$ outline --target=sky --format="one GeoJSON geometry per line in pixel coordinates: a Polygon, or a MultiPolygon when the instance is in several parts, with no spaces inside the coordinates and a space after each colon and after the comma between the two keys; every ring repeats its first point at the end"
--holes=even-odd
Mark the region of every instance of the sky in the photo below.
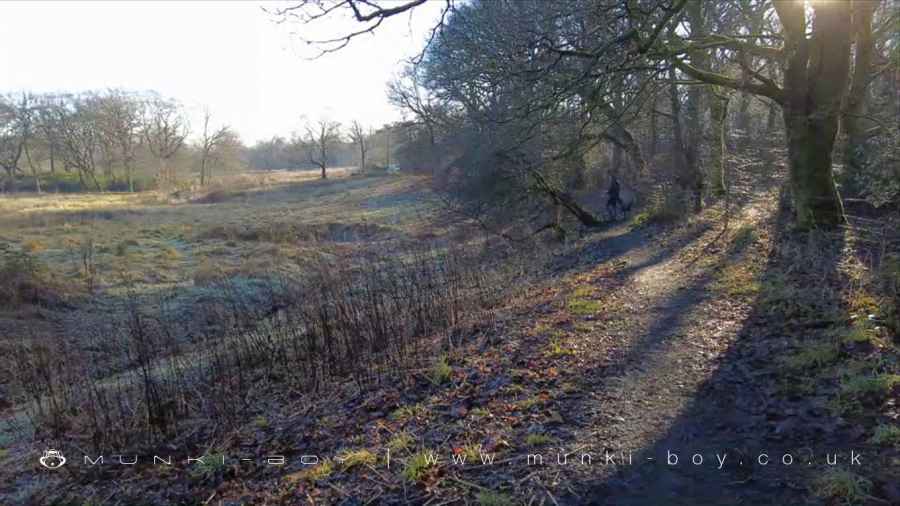
{"type": "Polygon", "coordinates": [[[204,107],[210,110],[214,125],[228,124],[236,130],[246,144],[301,130],[304,121],[326,118],[348,125],[353,119],[372,127],[400,119],[402,114],[387,102],[386,84],[400,71],[404,60],[420,52],[445,3],[440,0],[386,20],[374,35],[361,36],[337,53],[310,60],[317,53],[300,38],[318,38],[329,32],[360,28],[349,17],[312,28],[293,22],[279,23],[262,8],[274,9],[291,3],[248,1],[186,2],[164,1],[136,2],[0,2],[0,91],[48,92],[99,90],[110,88],[154,91],[184,103],[194,132],[200,129],[204,107]]]}

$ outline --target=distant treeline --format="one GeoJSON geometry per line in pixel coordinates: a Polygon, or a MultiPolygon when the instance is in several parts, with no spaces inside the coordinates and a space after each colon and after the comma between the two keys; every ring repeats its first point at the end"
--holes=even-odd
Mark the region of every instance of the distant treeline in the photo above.
{"type": "Polygon", "coordinates": [[[216,123],[212,114],[206,110],[200,125],[191,125],[182,104],[153,92],[140,92],[113,89],[78,93],[37,94],[28,92],[9,93],[0,97],[0,191],[136,191],[163,186],[206,184],[219,175],[247,170],[320,169],[341,166],[355,166],[376,169],[394,165],[419,168],[424,162],[415,155],[420,138],[417,126],[409,122],[386,125],[378,129],[366,128],[355,122],[346,129],[337,123],[323,120],[311,123],[289,137],[277,136],[247,148],[231,126],[216,123]]]}
{"type": "Polygon", "coordinates": [[[0,185],[5,191],[20,190],[79,191],[88,190],[137,191],[162,184],[198,178],[204,184],[214,173],[239,170],[246,166],[242,156],[244,148],[236,134],[227,126],[212,127],[210,113],[205,114],[203,123],[193,134],[181,104],[152,92],[130,92],[119,89],[95,92],[42,94],[25,92],[8,94],[0,98],[0,161],[5,177],[0,185]]]}

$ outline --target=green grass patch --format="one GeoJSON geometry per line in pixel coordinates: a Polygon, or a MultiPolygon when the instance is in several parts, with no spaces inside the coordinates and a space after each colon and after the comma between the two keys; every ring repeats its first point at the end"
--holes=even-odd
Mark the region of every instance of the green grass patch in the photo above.
{"type": "Polygon", "coordinates": [[[465,462],[476,462],[480,459],[482,452],[482,445],[473,443],[454,450],[454,453],[465,456],[465,462]]]}
{"type": "Polygon", "coordinates": [[[846,505],[861,504],[868,497],[872,487],[871,481],[844,469],[830,469],[814,481],[813,491],[818,497],[846,505]]]}
{"type": "Polygon", "coordinates": [[[668,203],[652,207],[635,214],[629,225],[630,230],[635,230],[655,224],[661,224],[672,223],[680,218],[681,214],[673,203],[668,203]]]}
{"type": "Polygon", "coordinates": [[[595,289],[588,285],[583,285],[578,287],[572,292],[571,296],[577,298],[592,297],[595,293],[595,289]]]}
{"type": "Polygon", "coordinates": [[[408,481],[422,481],[430,470],[438,466],[437,454],[429,450],[422,450],[409,458],[403,471],[403,477],[408,481]]]}
{"type": "Polygon", "coordinates": [[[424,417],[427,413],[427,409],[421,403],[409,406],[402,406],[391,413],[390,418],[397,421],[406,421],[413,418],[424,417]]]}
{"type": "Polygon", "coordinates": [[[523,411],[527,411],[536,406],[543,404],[544,400],[537,396],[533,396],[522,400],[516,403],[517,408],[523,411]]]}
{"type": "Polygon", "coordinates": [[[599,301],[589,298],[595,296],[596,290],[591,286],[585,284],[574,289],[567,300],[567,308],[573,314],[582,316],[591,315],[599,312],[601,305],[599,301]]]}
{"type": "Polygon", "coordinates": [[[208,478],[214,476],[217,472],[225,467],[224,462],[225,458],[223,454],[211,454],[203,456],[201,461],[197,462],[191,472],[196,476],[204,478],[208,478]]]}
{"type": "Polygon", "coordinates": [[[405,431],[402,431],[397,433],[388,441],[387,446],[392,452],[400,452],[409,450],[413,446],[414,442],[412,435],[405,431]]]}
{"type": "Polygon", "coordinates": [[[567,347],[562,344],[561,339],[554,338],[549,341],[547,350],[546,355],[551,358],[556,358],[575,354],[574,349],[567,347]]]}
{"type": "Polygon", "coordinates": [[[841,394],[857,397],[866,396],[874,396],[883,397],[889,394],[895,385],[900,384],[900,375],[894,374],[880,374],[872,377],[855,376],[848,379],[842,385],[841,394]]]}
{"type": "Polygon", "coordinates": [[[371,466],[377,464],[377,458],[375,454],[366,449],[360,449],[358,450],[349,450],[341,453],[336,459],[342,466],[345,471],[359,466],[371,466]]]}
{"type": "Polygon", "coordinates": [[[841,342],[847,344],[860,344],[870,342],[872,338],[872,335],[868,323],[864,320],[857,320],[851,328],[839,330],[838,335],[841,342]]]}
{"type": "Polygon", "coordinates": [[[552,327],[546,323],[542,322],[535,325],[534,329],[535,335],[546,335],[552,338],[556,338],[560,337],[564,334],[561,330],[552,327]]]}
{"type": "Polygon", "coordinates": [[[536,434],[528,434],[525,439],[525,443],[530,446],[540,446],[548,444],[554,441],[553,438],[544,434],[536,434]]]}
{"type": "Polygon", "coordinates": [[[877,426],[872,436],[869,441],[874,444],[889,446],[900,446],[900,426],[896,425],[889,425],[883,424],[877,426]]]}
{"type": "Polygon", "coordinates": [[[476,500],[480,506],[512,506],[515,504],[512,498],[504,494],[491,491],[481,491],[476,496],[476,500]]]}
{"type": "Polygon", "coordinates": [[[581,316],[593,315],[599,312],[601,308],[601,305],[599,301],[581,298],[570,298],[567,304],[567,307],[570,312],[576,315],[581,316]]]}
{"type": "Polygon", "coordinates": [[[802,370],[825,366],[834,362],[838,359],[840,352],[833,342],[825,342],[807,345],[797,352],[783,358],[783,363],[788,367],[794,369],[802,370]]]}
{"type": "Polygon", "coordinates": [[[715,288],[719,291],[733,297],[743,297],[756,296],[762,290],[762,286],[751,266],[739,263],[739,264],[727,266],[718,273],[715,285],[715,288]]]}
{"type": "Polygon", "coordinates": [[[482,418],[491,416],[491,412],[483,407],[475,407],[470,411],[470,415],[475,417],[482,418]]]}
{"type": "Polygon", "coordinates": [[[437,359],[432,365],[428,377],[432,384],[437,385],[442,385],[451,381],[453,369],[449,364],[446,357],[442,356],[437,359]]]}

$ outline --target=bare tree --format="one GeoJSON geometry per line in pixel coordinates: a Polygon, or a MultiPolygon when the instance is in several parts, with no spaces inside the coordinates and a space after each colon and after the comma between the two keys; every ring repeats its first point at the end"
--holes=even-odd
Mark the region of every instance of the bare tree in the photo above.
{"type": "MultiPolygon", "coordinates": [[[[449,5],[448,25],[441,21],[426,48],[429,58],[423,59],[430,88],[486,133],[488,124],[498,125],[488,142],[507,136],[521,146],[532,141],[542,129],[562,124],[565,119],[585,125],[570,145],[581,150],[612,132],[608,126],[623,125],[623,117],[603,113],[608,105],[624,104],[623,113],[638,111],[648,82],[669,83],[674,99],[682,86],[710,85],[760,97],[780,106],[785,126],[795,218],[800,228],[836,226],[844,221],[843,208],[834,180],[832,154],[843,104],[849,102],[848,116],[855,115],[864,94],[848,93],[851,65],[851,49],[855,42],[858,69],[869,66],[871,10],[880,2],[769,0],[721,2],[723,11],[708,17],[710,3],[699,0],[660,0],[605,2],[586,0],[522,0],[515,2],[476,1],[449,5]],[[727,58],[734,65],[714,66],[711,59],[727,58]],[[740,76],[729,75],[735,65],[740,76]],[[444,79],[433,87],[435,75],[444,79]],[[673,64],[677,72],[665,75],[673,64]],[[707,24],[711,17],[721,25],[707,24]],[[589,101],[574,96],[599,99],[589,101]]],[[[424,2],[412,1],[397,3],[384,0],[307,0],[277,12],[284,18],[295,17],[306,24],[348,13],[361,24],[361,29],[320,41],[323,53],[340,49],[361,34],[372,32],[387,18],[412,9],[424,2]]],[[[684,109],[683,139],[688,168],[682,182],[695,193],[695,204],[705,184],[695,149],[703,136],[698,124],[704,113],[704,93],[689,90],[684,109]]],[[[558,160],[570,156],[564,146],[544,150],[558,160]]],[[[749,97],[738,105],[738,117],[749,111],[749,97]]],[[[536,166],[549,166],[532,148],[536,166]]],[[[896,26],[893,18],[883,26],[896,26]]]]}
{"type": "Polygon", "coordinates": [[[351,141],[356,145],[359,152],[360,160],[360,170],[364,171],[366,167],[366,159],[369,148],[368,140],[369,136],[369,133],[365,131],[363,127],[359,122],[354,120],[351,124],[349,134],[351,141]]]}
{"type": "Polygon", "coordinates": [[[220,127],[214,130],[210,130],[210,124],[211,114],[207,108],[204,114],[204,121],[203,132],[200,147],[201,162],[200,181],[201,186],[207,185],[211,177],[211,171],[212,167],[217,160],[217,153],[219,149],[233,137],[230,127],[226,125],[220,127]]]}
{"type": "Polygon", "coordinates": [[[137,98],[119,90],[112,90],[98,101],[98,124],[104,143],[117,152],[118,157],[124,169],[128,186],[130,192],[134,192],[134,165],[137,149],[141,143],[141,104],[137,98]]]}
{"type": "Polygon", "coordinates": [[[37,97],[34,112],[34,140],[45,148],[51,174],[56,173],[56,162],[58,159],[61,148],[59,136],[59,126],[56,120],[54,108],[57,107],[62,99],[54,95],[42,95],[37,97]]]}
{"type": "Polygon", "coordinates": [[[776,37],[764,37],[754,33],[750,40],[784,40],[780,47],[745,41],[743,37],[731,37],[718,34],[687,44],[679,44],[672,61],[683,73],[696,80],[769,98],[782,107],[787,136],[793,197],[797,224],[802,227],[834,226],[844,221],[843,207],[834,182],[832,155],[842,103],[846,93],[850,69],[850,49],[853,41],[851,21],[853,17],[850,2],[818,2],[810,5],[815,16],[809,17],[804,2],[773,0],[772,5],[782,28],[776,37]],[[737,52],[746,78],[737,79],[703,68],[695,62],[687,62],[678,56],[695,52],[699,49],[726,48],[737,52]],[[782,64],[785,72],[781,86],[749,65],[753,62],[745,55],[782,64]]]}
{"type": "Polygon", "coordinates": [[[340,123],[325,119],[321,119],[314,123],[306,123],[305,130],[304,142],[307,146],[307,151],[308,161],[321,169],[321,178],[326,180],[327,176],[326,169],[331,160],[333,147],[341,140],[340,123]]]}
{"type": "Polygon", "coordinates": [[[98,147],[99,130],[96,111],[89,97],[83,96],[71,95],[62,98],[53,105],[54,122],[58,129],[62,150],[62,154],[65,166],[75,168],[78,172],[79,180],[83,188],[86,186],[85,178],[90,179],[97,191],[101,191],[102,187],[96,176],[96,155],[98,147]]]}
{"type": "Polygon", "coordinates": [[[847,139],[844,151],[844,162],[852,172],[859,172],[866,160],[865,146],[871,124],[867,124],[864,117],[867,105],[867,89],[873,77],[872,72],[875,42],[872,23],[874,13],[879,2],[864,2],[858,1],[853,3],[852,20],[853,35],[856,45],[853,66],[854,68],[850,87],[842,114],[841,124],[847,139]]]}
{"type": "MultiPolygon", "coordinates": [[[[322,0],[300,0],[295,4],[287,7],[274,9],[270,12],[281,22],[292,20],[308,23],[318,21],[341,14],[349,13],[363,28],[355,30],[348,30],[336,36],[322,39],[303,39],[308,43],[319,48],[319,56],[340,50],[348,45],[353,39],[362,35],[373,33],[386,19],[411,11],[417,7],[425,4],[428,0],[322,0]]],[[[442,12],[441,23],[453,5],[453,0],[445,0],[445,6],[442,12]]],[[[432,32],[432,39],[440,24],[432,32]]]]}
{"type": "Polygon", "coordinates": [[[415,116],[425,127],[428,134],[430,147],[434,148],[436,144],[436,129],[439,124],[446,122],[446,111],[435,96],[422,86],[421,67],[409,64],[398,78],[388,83],[388,99],[394,105],[408,111],[412,112],[415,116]]]}
{"type": "Polygon", "coordinates": [[[174,171],[171,161],[180,149],[184,146],[185,140],[189,133],[189,128],[183,116],[177,103],[158,98],[147,101],[145,105],[142,135],[150,151],[159,163],[159,178],[162,183],[170,183],[175,181],[174,171]]]}
{"type": "Polygon", "coordinates": [[[14,97],[0,97],[0,165],[7,174],[9,189],[13,186],[15,176],[20,170],[19,163],[26,150],[31,132],[31,97],[24,92],[20,98],[14,97]]]}

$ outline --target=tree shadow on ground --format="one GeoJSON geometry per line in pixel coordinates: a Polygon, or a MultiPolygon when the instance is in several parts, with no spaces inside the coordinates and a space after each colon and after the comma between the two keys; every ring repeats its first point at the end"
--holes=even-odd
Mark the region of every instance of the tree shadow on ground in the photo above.
{"type": "MultiPolygon", "coordinates": [[[[794,341],[848,316],[838,291],[810,284],[816,277],[833,278],[837,271],[844,236],[835,233],[817,242],[789,231],[788,209],[783,202],[776,219],[772,241],[774,251],[753,282],[761,284],[735,340],[721,353],[676,420],[649,446],[633,453],[630,465],[622,465],[601,480],[580,485],[584,493],[565,499],[559,503],[627,505],[660,504],[797,504],[807,500],[810,476],[825,465],[825,453],[838,453],[841,464],[848,464],[851,449],[839,437],[840,431],[829,419],[821,399],[785,395],[778,360],[794,341]],[[793,289],[818,292],[804,313],[791,321],[771,321],[784,313],[781,305],[793,289]],[[778,250],[793,244],[825,252],[808,265],[786,265],[778,250]],[[774,284],[770,280],[783,280],[786,285],[774,284]],[[692,460],[702,458],[702,464],[696,466],[692,460]],[[789,466],[782,459],[794,461],[789,466]]],[[[678,336],[678,332],[690,307],[711,299],[713,292],[708,290],[716,272],[745,255],[747,242],[733,243],[715,267],[669,301],[670,309],[665,318],[657,321],[610,367],[603,368],[603,377],[635,367],[653,374],[657,354],[710,336],[678,336]]]]}

